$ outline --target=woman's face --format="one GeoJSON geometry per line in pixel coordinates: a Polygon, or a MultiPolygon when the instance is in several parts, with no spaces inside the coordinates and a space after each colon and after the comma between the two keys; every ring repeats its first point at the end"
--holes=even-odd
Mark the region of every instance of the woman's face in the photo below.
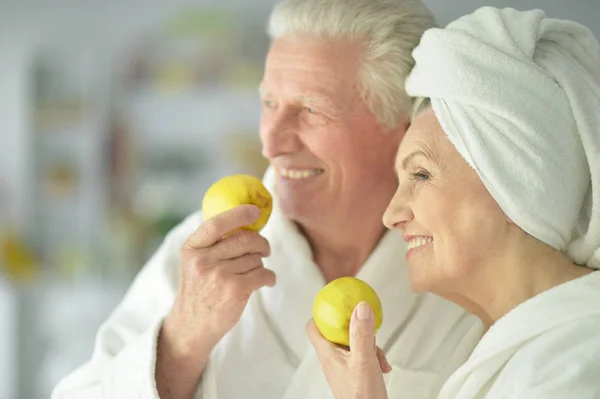
{"type": "Polygon", "coordinates": [[[475,171],[470,167],[447,138],[431,108],[420,114],[407,132],[400,145],[395,167],[399,182],[398,188],[384,215],[384,223],[388,228],[402,230],[409,249],[406,254],[412,289],[418,292],[430,291],[445,296],[455,293],[462,293],[468,288],[468,284],[475,284],[483,268],[493,263],[493,259],[502,255],[508,236],[508,219],[488,192],[475,171]]]}

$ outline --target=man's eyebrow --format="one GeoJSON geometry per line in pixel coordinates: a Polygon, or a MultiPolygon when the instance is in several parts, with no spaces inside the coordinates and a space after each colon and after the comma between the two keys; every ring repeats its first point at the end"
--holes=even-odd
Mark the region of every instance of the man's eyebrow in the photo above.
{"type": "MultiPolygon", "coordinates": [[[[323,95],[309,94],[304,95],[299,95],[294,98],[294,102],[298,104],[305,105],[311,105],[320,107],[335,108],[333,102],[329,97],[323,95]]],[[[273,97],[272,92],[267,91],[261,83],[258,87],[259,96],[263,99],[268,99],[273,97]]]]}
{"type": "Polygon", "coordinates": [[[331,99],[325,96],[319,95],[307,94],[309,95],[302,95],[296,96],[295,100],[300,104],[307,105],[312,105],[324,107],[332,107],[333,103],[331,99]]]}
{"type": "Polygon", "coordinates": [[[259,94],[261,98],[268,98],[272,97],[272,93],[271,92],[267,92],[262,83],[260,84],[259,84],[257,89],[259,94]]]}

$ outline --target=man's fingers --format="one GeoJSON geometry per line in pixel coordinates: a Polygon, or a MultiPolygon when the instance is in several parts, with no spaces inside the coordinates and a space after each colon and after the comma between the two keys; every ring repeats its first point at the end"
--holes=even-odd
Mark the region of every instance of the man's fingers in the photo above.
{"type": "Polygon", "coordinates": [[[236,258],[225,261],[221,263],[216,266],[225,273],[230,274],[241,274],[246,273],[259,267],[263,267],[262,258],[260,254],[253,253],[249,254],[246,254],[236,258]]]}
{"type": "Polygon", "coordinates": [[[186,245],[191,248],[204,248],[212,245],[229,233],[235,230],[248,225],[257,220],[260,215],[260,210],[257,206],[244,204],[236,207],[230,210],[217,215],[206,221],[187,239],[186,245]]]}
{"type": "Polygon", "coordinates": [[[374,313],[367,302],[362,302],[354,308],[350,323],[350,349],[351,357],[355,362],[360,363],[370,362],[374,358],[375,350],[374,313]]]}
{"type": "Polygon", "coordinates": [[[240,230],[220,241],[208,249],[210,259],[209,263],[215,263],[223,260],[236,258],[249,253],[255,253],[259,254],[263,257],[270,256],[270,246],[267,240],[257,232],[245,230],[240,230]]]}
{"type": "Polygon", "coordinates": [[[382,372],[385,374],[389,373],[392,369],[383,351],[378,347],[377,347],[376,351],[377,357],[379,361],[380,367],[382,372]]]}
{"type": "Polygon", "coordinates": [[[273,286],[276,281],[276,275],[272,270],[259,266],[245,273],[239,275],[240,278],[244,279],[247,286],[252,292],[264,286],[273,286]]]}
{"type": "MultiPolygon", "coordinates": [[[[215,266],[218,267],[227,265],[229,260],[234,260],[250,254],[254,255],[260,259],[270,255],[270,246],[268,241],[262,236],[256,232],[245,230],[240,230],[209,247],[201,249],[197,249],[184,246],[183,250],[193,253],[197,261],[203,268],[215,266]]],[[[242,273],[251,269],[247,268],[244,270],[236,270],[236,273],[242,273]]]]}

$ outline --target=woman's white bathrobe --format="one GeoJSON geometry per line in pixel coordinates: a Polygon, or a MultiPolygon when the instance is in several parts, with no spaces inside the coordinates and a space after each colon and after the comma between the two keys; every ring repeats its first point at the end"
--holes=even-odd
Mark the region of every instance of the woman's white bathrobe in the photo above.
{"type": "MultiPolygon", "coordinates": [[[[305,324],[311,316],[314,296],[325,283],[313,261],[308,244],[292,224],[275,209],[262,234],[270,240],[272,252],[264,265],[277,273],[277,286],[254,293],[240,321],[213,351],[196,397],[206,399],[314,399],[333,398],[305,332],[305,324]]],[[[466,360],[482,335],[482,327],[475,318],[456,306],[433,295],[416,295],[410,291],[404,262],[406,248],[399,231],[389,231],[384,237],[357,276],[370,283],[380,295],[384,310],[384,321],[377,338],[393,366],[393,371],[386,377],[391,398],[422,399],[435,397],[447,377],[466,360]]],[[[117,399],[158,398],[153,377],[156,352],[156,341],[161,321],[172,305],[177,290],[179,271],[178,255],[180,246],[202,221],[200,213],[191,216],[171,232],[155,255],[142,270],[123,301],[100,329],[92,359],[62,381],[53,393],[53,398],[117,399]]],[[[272,191],[272,174],[268,172],[264,180],[272,191]]],[[[360,210],[351,217],[360,217],[360,210]]]]}
{"type": "MultiPolygon", "coordinates": [[[[547,18],[542,10],[522,11],[484,7],[455,21],[444,28],[426,31],[414,53],[416,65],[406,83],[408,95],[428,97],[442,127],[458,151],[478,174],[485,186],[507,216],[527,233],[570,257],[575,263],[600,269],[600,45],[589,29],[575,23],[547,18]]],[[[519,305],[502,318],[486,333],[468,361],[445,384],[439,399],[600,399],[600,272],[596,271],[587,276],[551,289],[519,305]]]]}
{"type": "Polygon", "coordinates": [[[486,333],[468,361],[449,379],[440,395],[439,399],[600,399],[600,272],[596,272],[572,281],[545,292],[518,306],[502,318],[486,333]]]}

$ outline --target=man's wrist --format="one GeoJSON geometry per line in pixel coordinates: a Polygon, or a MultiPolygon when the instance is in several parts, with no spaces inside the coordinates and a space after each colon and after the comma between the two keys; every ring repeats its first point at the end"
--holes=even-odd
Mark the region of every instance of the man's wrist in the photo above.
{"type": "Polygon", "coordinates": [[[209,356],[217,342],[217,340],[211,338],[209,334],[203,334],[199,331],[189,331],[189,328],[183,327],[172,318],[167,317],[164,321],[160,330],[158,340],[158,349],[159,355],[165,355],[174,360],[192,365],[203,364],[207,362],[209,356]]]}

